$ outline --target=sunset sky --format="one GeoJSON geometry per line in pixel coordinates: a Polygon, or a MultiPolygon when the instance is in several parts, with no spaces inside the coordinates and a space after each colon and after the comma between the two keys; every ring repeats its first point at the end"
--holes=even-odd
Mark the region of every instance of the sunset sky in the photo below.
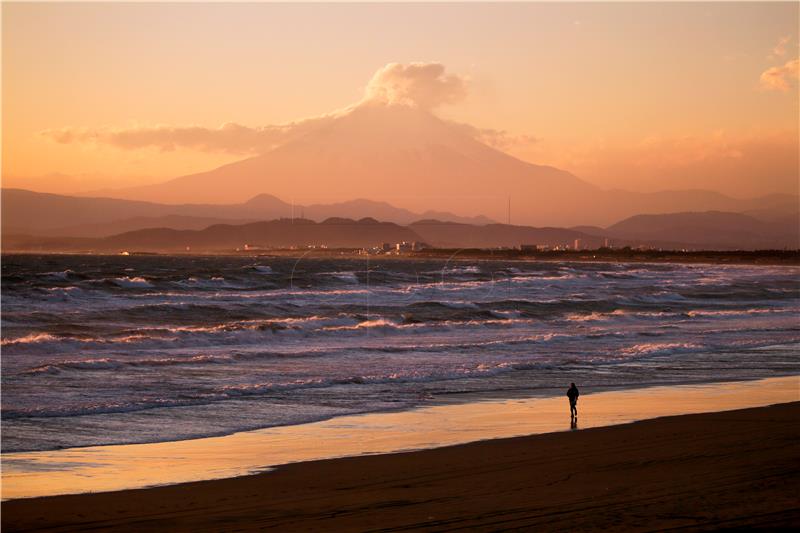
{"type": "Polygon", "coordinates": [[[434,109],[440,117],[492,130],[492,144],[527,161],[558,166],[602,187],[648,191],[681,188],[710,188],[741,197],[798,190],[798,3],[767,3],[414,4],[9,4],[2,4],[3,186],[19,185],[18,179],[60,173],[85,179],[72,188],[111,188],[136,182],[157,181],[204,170],[252,155],[258,149],[246,144],[185,145],[180,140],[190,126],[203,133],[234,122],[248,131],[330,113],[360,101],[371,78],[387,63],[433,62],[441,65],[458,89],[434,109]],[[133,143],[110,142],[121,134],[133,143]]]}

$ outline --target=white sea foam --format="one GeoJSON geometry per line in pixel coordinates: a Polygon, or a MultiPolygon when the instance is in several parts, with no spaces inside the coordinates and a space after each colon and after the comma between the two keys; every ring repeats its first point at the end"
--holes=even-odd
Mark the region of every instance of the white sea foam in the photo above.
{"type": "Polygon", "coordinates": [[[351,283],[359,283],[359,280],[355,272],[349,271],[339,271],[335,272],[324,272],[320,275],[351,283]]]}
{"type": "Polygon", "coordinates": [[[125,288],[151,288],[154,286],[143,277],[125,277],[119,277],[114,279],[113,283],[120,287],[125,288]]]}
{"type": "Polygon", "coordinates": [[[667,342],[659,343],[641,343],[622,349],[621,353],[625,355],[648,355],[668,353],[673,353],[701,348],[702,346],[694,343],[676,342],[669,343],[667,342]]]}
{"type": "Polygon", "coordinates": [[[48,342],[58,340],[58,338],[53,335],[44,333],[36,333],[17,338],[4,338],[0,341],[0,345],[6,346],[7,345],[12,345],[38,343],[48,342]]]}
{"type": "Polygon", "coordinates": [[[32,368],[23,372],[27,374],[55,374],[65,370],[89,371],[102,370],[113,370],[128,367],[158,367],[179,365],[216,364],[228,363],[234,360],[233,356],[194,355],[189,357],[144,359],[116,360],[110,358],[79,360],[70,360],[51,363],[32,368]]]}
{"type": "Polygon", "coordinates": [[[51,280],[58,281],[68,281],[70,276],[75,273],[70,269],[59,272],[49,272],[42,274],[42,276],[51,280]]]}

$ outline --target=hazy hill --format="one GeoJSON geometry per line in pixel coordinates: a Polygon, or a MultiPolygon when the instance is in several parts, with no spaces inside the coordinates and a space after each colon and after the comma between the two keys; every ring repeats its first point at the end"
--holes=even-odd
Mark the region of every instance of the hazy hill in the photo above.
{"type": "Polygon", "coordinates": [[[426,220],[403,226],[388,222],[379,222],[371,218],[356,220],[337,217],[319,223],[306,219],[285,219],[237,225],[218,224],[199,230],[181,230],[166,228],[153,228],[127,232],[103,238],[9,236],[4,241],[5,250],[28,250],[37,249],[57,251],[91,250],[99,252],[142,251],[175,252],[191,251],[198,252],[232,250],[246,245],[258,247],[325,246],[330,247],[373,247],[382,243],[413,242],[424,242],[437,247],[481,247],[516,246],[524,244],[572,245],[575,239],[581,239],[586,246],[599,246],[603,240],[579,232],[556,228],[538,228],[493,224],[481,226],[426,220]]]}
{"type": "Polygon", "coordinates": [[[800,248],[800,220],[796,217],[776,222],[766,222],[743,214],[713,211],[708,212],[692,212],[634,216],[606,228],[606,234],[614,238],[653,241],[666,241],[687,243],[691,245],[718,248],[800,248]]]}
{"type": "MultiPolygon", "coordinates": [[[[189,247],[197,251],[230,250],[247,244],[277,247],[315,245],[338,247],[371,247],[383,242],[420,241],[439,247],[511,247],[527,244],[571,246],[579,238],[583,247],[597,248],[608,239],[613,246],[640,245],[665,248],[743,249],[800,247],[800,225],[797,214],[787,215],[769,211],[767,221],[738,213],[712,211],[633,216],[604,229],[596,226],[579,226],[570,228],[542,227],[485,223],[485,218],[471,219],[477,224],[448,220],[424,219],[409,223],[420,216],[386,203],[360,200],[328,205],[292,206],[271,195],[259,195],[244,203],[231,205],[191,204],[173,205],[105,198],[83,198],[5,189],[2,195],[3,250],[43,249],[56,251],[71,250],[117,251],[125,249],[179,251],[189,247]],[[357,222],[351,219],[354,212],[361,214],[381,213],[394,219],[378,223],[378,217],[367,217],[357,222]]],[[[771,199],[779,205],[784,200],[778,197],[771,199]]]]}
{"type": "MultiPolygon", "coordinates": [[[[102,237],[133,230],[158,227],[177,229],[201,229],[217,223],[239,224],[261,220],[300,217],[321,221],[331,217],[368,217],[403,224],[428,216],[395,207],[387,203],[364,200],[354,200],[337,204],[293,205],[268,194],[261,194],[241,204],[180,204],[174,205],[107,198],[77,197],[35,192],[17,189],[2,189],[2,230],[5,235],[16,233],[38,235],[84,237],[102,237]]],[[[461,217],[448,213],[436,213],[438,219],[485,224],[491,221],[484,217],[461,217]]]]}
{"type": "Polygon", "coordinates": [[[424,241],[442,247],[474,247],[478,248],[499,247],[512,247],[524,244],[539,244],[552,246],[569,244],[573,246],[575,239],[580,239],[583,245],[594,247],[602,245],[603,241],[602,237],[595,237],[582,232],[563,228],[540,228],[500,224],[493,224],[478,226],[429,220],[422,220],[409,225],[424,241]]]}
{"type": "Polygon", "coordinates": [[[320,245],[331,247],[364,247],[386,242],[413,241],[420,239],[411,229],[393,223],[377,221],[368,217],[358,221],[343,219],[330,219],[321,223],[306,219],[284,219],[239,225],[217,224],[201,230],[179,230],[164,228],[143,229],[99,239],[43,238],[17,237],[5,240],[4,245],[12,249],[91,250],[102,252],[139,251],[182,252],[188,249],[197,252],[231,250],[246,244],[252,247],[282,247],[320,245]]]}
{"type": "Polygon", "coordinates": [[[763,213],[771,213],[773,217],[785,217],[798,211],[800,197],[786,194],[772,194],[750,199],[740,199],[728,197],[717,192],[701,190],[687,190],[683,191],[665,191],[654,193],[636,193],[624,191],[606,191],[597,200],[608,206],[610,212],[618,212],[622,215],[603,222],[595,222],[591,224],[606,226],[628,217],[643,214],[654,214],[717,211],[736,213],[751,211],[763,213]]]}
{"type": "Polygon", "coordinates": [[[166,215],[150,217],[135,217],[104,223],[78,225],[48,230],[39,233],[55,236],[102,237],[149,228],[166,228],[180,230],[198,230],[219,224],[242,224],[257,221],[253,219],[230,219],[177,215],[166,215]]]}
{"type": "Polygon", "coordinates": [[[740,214],[711,212],[634,216],[606,229],[591,227],[579,231],[575,228],[541,228],[500,224],[474,225],[432,220],[421,220],[406,226],[365,218],[358,221],[339,217],[330,218],[320,223],[305,219],[285,219],[236,225],[216,224],[200,230],[184,230],[165,228],[153,228],[127,232],[103,238],[49,237],[22,235],[4,235],[3,251],[25,250],[117,252],[125,250],[172,252],[186,251],[187,247],[194,252],[230,251],[245,245],[268,247],[318,246],[339,247],[371,247],[386,242],[424,242],[437,247],[465,248],[515,247],[521,244],[559,246],[571,246],[579,238],[581,247],[598,248],[608,239],[613,246],[647,246],[666,249],[737,249],[800,248],[799,231],[788,231],[783,225],[764,222],[740,214]]]}
{"type": "Polygon", "coordinates": [[[386,202],[382,202],[362,199],[357,199],[333,204],[314,204],[294,209],[296,215],[299,210],[302,216],[319,221],[334,217],[350,218],[355,217],[368,217],[380,220],[393,222],[406,225],[423,218],[436,218],[442,220],[472,224],[486,224],[494,221],[482,215],[472,217],[460,216],[444,211],[426,211],[422,213],[415,213],[408,210],[396,207],[386,202]]]}

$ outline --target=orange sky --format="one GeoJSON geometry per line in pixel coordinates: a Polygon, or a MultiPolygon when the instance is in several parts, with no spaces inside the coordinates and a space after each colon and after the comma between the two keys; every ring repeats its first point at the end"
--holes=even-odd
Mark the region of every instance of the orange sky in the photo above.
{"type": "Polygon", "coordinates": [[[443,4],[439,5],[365,4],[3,4],[3,183],[65,192],[125,185],[133,181],[157,181],[241,159],[259,149],[233,135],[231,142],[184,145],[169,137],[194,126],[196,134],[216,130],[223,125],[242,134],[338,110],[360,100],[371,77],[388,62],[437,61],[459,82],[461,91],[435,108],[440,117],[504,132],[490,139],[500,148],[528,161],[561,167],[603,187],[642,190],[709,188],[739,196],[798,191],[798,3],[443,4]],[[19,181],[18,177],[39,177],[54,172],[74,177],[19,181]],[[157,139],[144,148],[136,139],[156,132],[157,139]]]}

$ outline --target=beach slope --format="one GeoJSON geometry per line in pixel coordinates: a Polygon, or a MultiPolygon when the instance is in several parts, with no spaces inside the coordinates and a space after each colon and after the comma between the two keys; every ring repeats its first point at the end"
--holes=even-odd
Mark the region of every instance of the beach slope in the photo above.
{"type": "Polygon", "coordinates": [[[760,408],[655,419],[625,425],[482,442],[415,452],[338,459],[294,464],[260,475],[147,489],[7,501],[2,504],[3,531],[46,530],[73,531],[90,529],[215,531],[240,529],[311,530],[390,530],[423,529],[432,531],[521,529],[550,530],[712,528],[800,526],[800,402],[760,408]]]}

